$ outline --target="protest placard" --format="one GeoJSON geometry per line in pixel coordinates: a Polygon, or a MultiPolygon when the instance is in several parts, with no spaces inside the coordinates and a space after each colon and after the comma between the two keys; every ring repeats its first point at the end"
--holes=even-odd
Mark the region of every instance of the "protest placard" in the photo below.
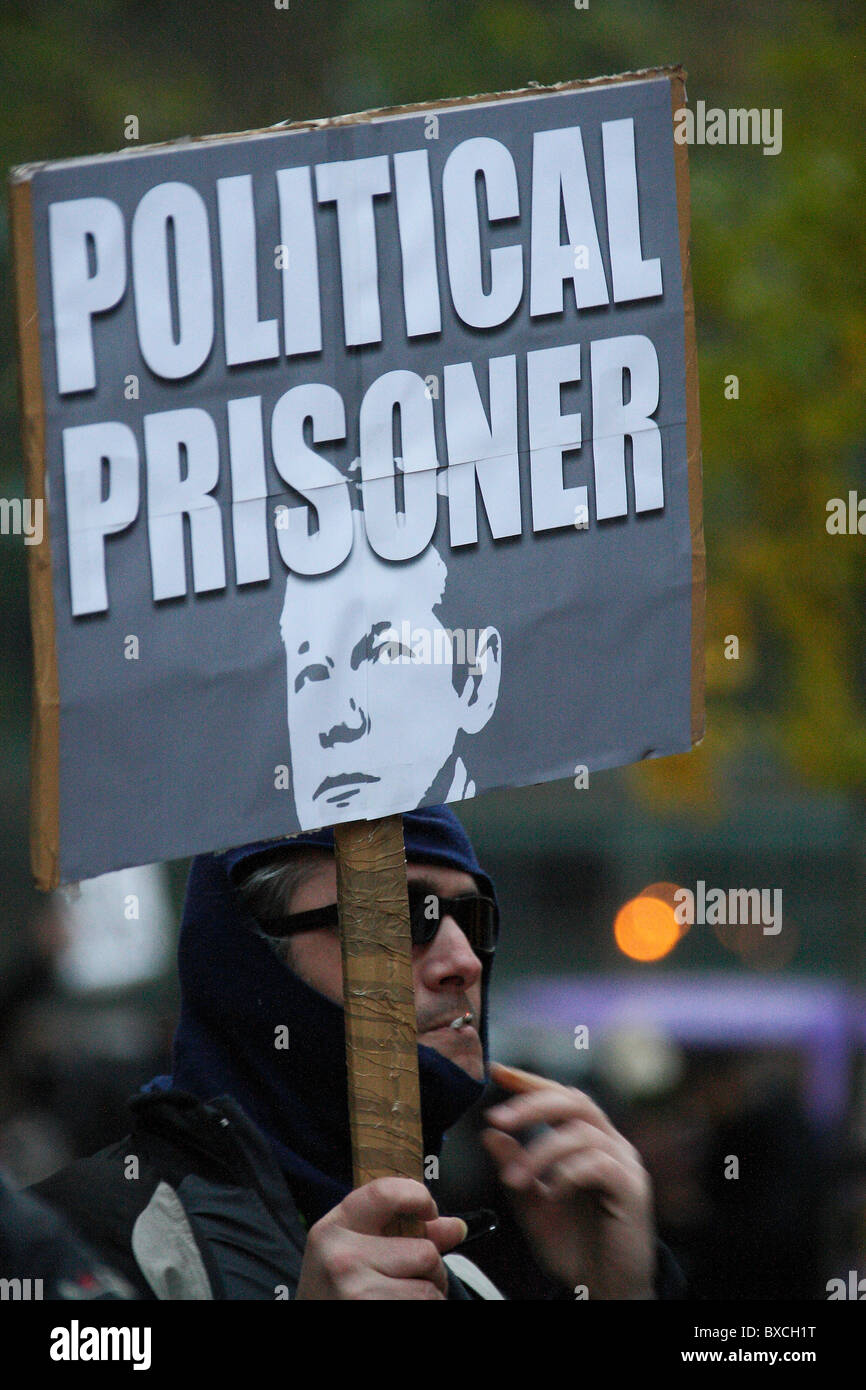
{"type": "Polygon", "coordinates": [[[11,186],[28,492],[46,500],[45,539],[29,549],[35,664],[33,865],[42,888],[123,867],[558,778],[687,750],[703,735],[703,551],[695,346],[689,271],[687,149],[673,140],[673,114],[684,102],[682,74],[675,69],[383,111],[18,168],[11,186]]]}

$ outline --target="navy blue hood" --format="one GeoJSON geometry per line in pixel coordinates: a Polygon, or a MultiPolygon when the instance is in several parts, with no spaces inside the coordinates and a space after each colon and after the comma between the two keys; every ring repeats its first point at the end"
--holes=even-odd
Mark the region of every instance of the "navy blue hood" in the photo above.
{"type": "MultiPolygon", "coordinates": [[[[266,1134],[304,1217],[313,1223],[349,1192],[352,1182],[343,1008],[304,983],[279,959],[243,907],[232,883],[235,875],[252,867],[254,860],[294,846],[333,847],[333,830],[322,830],[284,840],[258,842],[219,854],[196,857],[190,871],[179,944],[181,1011],[174,1046],[173,1085],[207,1100],[225,1093],[234,1097],[266,1134]],[[278,1028],[288,1028],[288,1048],[274,1046],[278,1028]]],[[[439,1153],[445,1132],[483,1093],[485,1085],[433,1050],[419,1045],[424,1157],[439,1153]]],[[[441,863],[473,874],[483,891],[495,896],[494,885],[479,865],[465,831],[448,807],[433,807],[403,815],[407,860],[441,863]]],[[[484,967],[481,1033],[486,1060],[488,967],[484,967]]]]}

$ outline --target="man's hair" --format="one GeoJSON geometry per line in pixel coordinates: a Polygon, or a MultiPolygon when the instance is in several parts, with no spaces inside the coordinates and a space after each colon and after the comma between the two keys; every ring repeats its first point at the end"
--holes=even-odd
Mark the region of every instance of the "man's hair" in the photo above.
{"type": "MultiPolygon", "coordinates": [[[[300,847],[279,852],[265,861],[260,861],[246,873],[241,870],[234,885],[244,908],[255,921],[274,921],[288,914],[295,894],[313,874],[317,864],[330,853],[325,848],[300,847]]],[[[285,963],[290,963],[290,937],[280,938],[271,936],[261,933],[285,963]]]]}

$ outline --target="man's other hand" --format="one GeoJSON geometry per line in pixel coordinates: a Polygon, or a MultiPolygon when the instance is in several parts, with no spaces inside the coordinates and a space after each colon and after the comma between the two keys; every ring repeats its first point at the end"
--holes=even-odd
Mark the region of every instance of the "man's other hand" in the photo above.
{"type": "MultiPolygon", "coordinates": [[[[502,1084],[507,1086],[507,1073],[525,1079],[524,1091],[485,1112],[491,1128],[484,1131],[483,1142],[496,1164],[520,1223],[542,1268],[572,1290],[583,1286],[589,1299],[652,1299],[654,1295],[655,1245],[650,1181],[639,1154],[615,1128],[599,1107],[582,1091],[503,1068],[502,1084]],[[515,1136],[538,1126],[548,1127],[524,1145],[515,1136]]],[[[495,1063],[491,1079],[498,1080],[495,1063]]]]}

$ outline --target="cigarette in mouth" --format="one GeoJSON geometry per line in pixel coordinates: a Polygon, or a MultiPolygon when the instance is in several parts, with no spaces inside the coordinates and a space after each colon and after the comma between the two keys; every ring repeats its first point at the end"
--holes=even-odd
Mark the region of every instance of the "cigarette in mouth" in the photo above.
{"type": "Polygon", "coordinates": [[[471,1011],[467,1011],[448,1025],[452,1030],[458,1030],[471,1023],[473,1019],[473,1015],[471,1011]]]}

